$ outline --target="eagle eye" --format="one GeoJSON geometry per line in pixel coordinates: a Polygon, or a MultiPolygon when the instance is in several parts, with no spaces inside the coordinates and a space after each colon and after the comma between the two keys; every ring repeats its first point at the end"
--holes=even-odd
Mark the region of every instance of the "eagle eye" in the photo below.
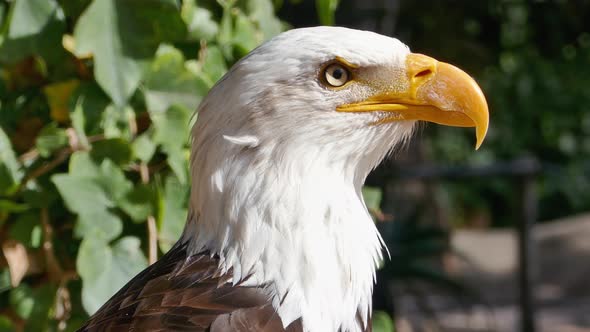
{"type": "Polygon", "coordinates": [[[329,86],[334,87],[340,87],[347,83],[350,78],[349,70],[342,65],[338,63],[334,63],[329,65],[324,69],[323,74],[325,81],[329,86]]]}

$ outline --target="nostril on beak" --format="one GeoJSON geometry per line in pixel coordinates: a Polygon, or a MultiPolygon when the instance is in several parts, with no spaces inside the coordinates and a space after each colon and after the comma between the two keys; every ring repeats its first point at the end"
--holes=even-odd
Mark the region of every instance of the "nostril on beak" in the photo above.
{"type": "Polygon", "coordinates": [[[433,72],[432,70],[428,68],[429,69],[425,69],[415,74],[414,77],[417,78],[428,76],[432,74],[433,72]]]}
{"type": "Polygon", "coordinates": [[[438,61],[430,57],[420,54],[411,53],[407,57],[406,61],[408,78],[415,83],[422,83],[436,74],[437,70],[437,65],[438,61]]]}

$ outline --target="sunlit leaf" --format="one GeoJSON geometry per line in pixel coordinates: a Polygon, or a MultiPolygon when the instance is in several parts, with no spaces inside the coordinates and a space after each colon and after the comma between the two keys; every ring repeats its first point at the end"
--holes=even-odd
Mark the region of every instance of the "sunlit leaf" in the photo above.
{"type": "Polygon", "coordinates": [[[201,64],[200,69],[197,73],[199,78],[210,88],[227,72],[227,66],[223,54],[219,48],[214,46],[208,46],[201,55],[203,56],[198,60],[201,64]]]}
{"type": "Polygon", "coordinates": [[[122,169],[109,159],[104,159],[101,163],[99,172],[95,174],[96,179],[103,189],[115,203],[121,199],[131,191],[133,187],[133,183],[126,178],[122,169]]]}
{"type": "Polygon", "coordinates": [[[61,40],[62,33],[65,29],[65,19],[61,10],[55,0],[20,0],[14,2],[9,15],[11,19],[8,26],[8,32],[0,47],[0,60],[11,63],[14,63],[30,55],[40,55],[50,62],[58,61],[65,53],[61,47],[55,47],[61,40]]]}
{"type": "Polygon", "coordinates": [[[188,141],[189,134],[188,122],[189,124],[190,112],[185,107],[179,106],[172,106],[164,112],[151,112],[150,114],[155,128],[154,137],[154,141],[168,149],[179,149],[184,146],[185,146],[188,141]]]}
{"type": "Polygon", "coordinates": [[[79,19],[74,31],[74,35],[76,42],[76,54],[82,55],[88,53],[94,54],[96,80],[111,98],[117,107],[125,105],[138,86],[148,58],[152,56],[160,42],[182,38],[186,32],[180,13],[174,1],[165,1],[149,0],[143,1],[141,6],[134,0],[95,0],[85,11],[79,19]]]}
{"type": "Polygon", "coordinates": [[[154,60],[146,74],[145,83],[145,95],[148,108],[151,112],[164,112],[169,107],[174,104],[183,106],[190,110],[195,110],[208,87],[201,83],[201,82],[195,73],[186,66],[184,57],[180,51],[170,46],[161,46],[158,51],[154,60]]]}
{"type": "Polygon", "coordinates": [[[168,157],[167,162],[170,167],[176,176],[182,184],[186,184],[188,181],[188,160],[189,158],[187,149],[173,148],[166,148],[164,149],[168,157]]]}
{"type": "Polygon", "coordinates": [[[107,241],[99,236],[89,236],[84,239],[81,244],[77,259],[77,269],[83,282],[82,297],[82,302],[86,311],[90,314],[94,313],[107,300],[128,281],[139,272],[147,266],[147,261],[140,249],[140,240],[134,237],[125,237],[119,240],[110,246],[107,241]]]}
{"type": "Polygon", "coordinates": [[[186,204],[188,199],[189,187],[187,184],[183,184],[174,176],[168,176],[165,181],[163,191],[160,196],[162,201],[162,214],[159,223],[159,240],[160,249],[166,253],[179,238],[181,234],[185,224],[187,216],[187,211],[186,204]]]}
{"type": "Polygon", "coordinates": [[[129,106],[118,106],[111,104],[106,107],[102,115],[102,121],[101,126],[104,131],[104,136],[108,138],[122,138],[128,141],[132,136],[132,130],[130,124],[135,116],[133,109],[129,106]]]}
{"type": "Polygon", "coordinates": [[[156,149],[156,145],[148,135],[149,134],[145,133],[140,135],[133,141],[132,146],[132,150],[134,158],[137,158],[143,162],[147,162],[150,161],[154,154],[156,149]]]}
{"type": "Polygon", "coordinates": [[[233,61],[233,51],[231,42],[232,40],[233,26],[232,13],[234,9],[233,6],[237,0],[227,0],[219,2],[223,9],[221,20],[219,24],[219,29],[217,37],[217,41],[225,57],[233,61]]]}
{"type": "Polygon", "coordinates": [[[8,36],[11,38],[21,38],[40,33],[44,27],[48,24],[51,18],[58,9],[57,3],[53,0],[19,0],[15,1],[11,20],[16,23],[9,26],[8,36]]]}
{"type": "MultiPolygon", "coordinates": [[[[193,40],[199,41],[200,40],[213,40],[217,34],[219,29],[218,24],[214,19],[213,21],[211,12],[205,8],[196,6],[184,6],[182,12],[182,16],[187,26],[188,33],[188,37],[193,40]]],[[[189,0],[184,3],[191,3],[189,0]]]]}
{"type": "Polygon", "coordinates": [[[0,193],[8,193],[14,190],[17,184],[19,183],[23,176],[20,163],[18,161],[14,152],[10,140],[3,130],[0,126],[0,193]]]}
{"type": "Polygon", "coordinates": [[[102,209],[96,209],[77,214],[78,216],[74,229],[74,234],[77,239],[84,238],[90,236],[94,236],[98,234],[105,239],[113,239],[121,235],[123,228],[123,223],[120,217],[111,209],[104,208],[102,209]]]}
{"type": "Polygon", "coordinates": [[[90,154],[86,151],[76,151],[71,155],[69,163],[69,170],[70,174],[83,177],[95,177],[100,171],[99,163],[92,158],[90,154]]]}
{"type": "Polygon", "coordinates": [[[239,13],[236,18],[235,29],[233,35],[233,42],[236,48],[240,53],[241,57],[245,55],[261,43],[261,37],[263,36],[258,34],[255,26],[251,19],[241,13],[239,13]]]}
{"type": "Polygon", "coordinates": [[[102,209],[114,207],[114,204],[110,197],[106,194],[103,188],[95,178],[89,177],[63,174],[53,175],[52,179],[59,191],[66,205],[70,211],[82,214],[89,211],[104,210],[102,209]]]}
{"type": "Polygon", "coordinates": [[[248,13],[251,18],[256,21],[262,33],[265,41],[267,40],[283,31],[283,26],[281,22],[277,17],[274,12],[274,8],[273,4],[271,0],[248,0],[247,5],[248,13]]]}
{"type": "Polygon", "coordinates": [[[75,233],[77,237],[85,237],[87,234],[100,233],[104,238],[111,239],[119,235],[122,230],[122,223],[120,219],[112,210],[115,206],[112,196],[108,194],[100,180],[95,177],[64,174],[53,175],[52,180],[55,184],[69,210],[77,214],[78,218],[75,229],[75,233]]]}

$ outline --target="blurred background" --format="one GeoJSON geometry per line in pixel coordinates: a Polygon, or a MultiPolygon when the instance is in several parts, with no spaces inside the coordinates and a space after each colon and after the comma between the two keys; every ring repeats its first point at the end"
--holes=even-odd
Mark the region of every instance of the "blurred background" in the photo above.
{"type": "Polygon", "coordinates": [[[491,115],[489,134],[483,147],[475,154],[473,131],[424,125],[408,148],[383,164],[368,178],[364,196],[392,254],[380,269],[374,297],[375,331],[590,331],[590,119],[590,1],[507,1],[314,0],[0,0],[0,325],[0,331],[73,331],[124,283],[171,247],[184,226],[190,181],[188,173],[188,124],[200,100],[234,62],[265,40],[287,29],[323,24],[366,29],[399,38],[414,50],[457,65],[476,77],[489,100],[491,115]]]}

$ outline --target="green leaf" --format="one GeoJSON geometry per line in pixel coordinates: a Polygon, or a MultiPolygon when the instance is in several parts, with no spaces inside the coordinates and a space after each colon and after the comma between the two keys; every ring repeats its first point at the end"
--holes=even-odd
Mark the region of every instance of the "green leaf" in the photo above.
{"type": "Polygon", "coordinates": [[[9,233],[11,238],[31,248],[39,248],[41,244],[42,238],[42,231],[39,219],[39,215],[37,210],[37,212],[33,212],[22,214],[18,217],[11,228],[9,233]]]}
{"type": "Polygon", "coordinates": [[[174,1],[143,0],[95,0],[81,16],[74,30],[74,35],[76,42],[76,54],[81,55],[89,53],[94,54],[95,65],[94,72],[97,81],[117,106],[125,105],[138,86],[147,60],[153,54],[160,43],[166,41],[180,40],[186,32],[180,13],[174,1]]]}
{"type": "Polygon", "coordinates": [[[69,109],[73,110],[73,114],[70,114],[74,127],[78,134],[83,133],[87,135],[94,135],[102,133],[101,122],[103,122],[103,112],[105,117],[106,115],[105,110],[110,103],[109,97],[105,94],[95,82],[85,82],[80,84],[70,99],[69,109]]]}
{"type": "Polygon", "coordinates": [[[120,23],[118,18],[120,14],[117,7],[117,0],[95,0],[80,17],[74,31],[74,35],[76,42],[76,53],[80,56],[90,53],[94,54],[95,64],[94,69],[96,80],[111,98],[115,104],[121,106],[126,104],[140,82],[143,64],[139,55],[128,53],[125,47],[125,40],[118,27],[120,23]]]}
{"type": "Polygon", "coordinates": [[[263,35],[264,40],[267,40],[277,35],[283,31],[283,26],[281,22],[275,14],[273,4],[271,0],[249,0],[247,3],[248,13],[251,18],[256,21],[263,35]]]}
{"type": "Polygon", "coordinates": [[[94,177],[63,174],[53,175],[52,180],[55,184],[69,210],[79,215],[75,229],[75,233],[77,237],[84,237],[94,232],[102,234],[105,238],[110,239],[114,238],[120,234],[122,230],[122,222],[120,218],[110,210],[115,206],[111,196],[107,194],[100,180],[94,177]]]}
{"type": "Polygon", "coordinates": [[[75,175],[83,177],[93,177],[100,172],[99,164],[93,159],[88,152],[84,151],[76,151],[71,155],[69,165],[69,171],[71,175],[75,175]]]}
{"type": "Polygon", "coordinates": [[[108,138],[124,138],[129,140],[132,136],[130,124],[135,119],[135,114],[132,108],[128,106],[120,107],[113,104],[107,106],[102,115],[102,127],[104,130],[104,135],[108,138]]]}
{"type": "Polygon", "coordinates": [[[174,176],[168,176],[165,181],[163,192],[161,196],[161,217],[159,221],[159,244],[160,248],[163,252],[167,252],[179,238],[184,228],[187,216],[187,203],[189,195],[189,188],[188,184],[182,183],[174,176]]]}
{"type": "Polygon", "coordinates": [[[10,305],[18,316],[26,321],[24,331],[45,331],[49,322],[49,313],[55,299],[56,291],[55,285],[45,284],[42,286],[34,289],[22,283],[20,286],[11,290],[10,295],[10,305]]]}
{"type": "Polygon", "coordinates": [[[15,190],[17,185],[21,180],[23,176],[20,163],[18,161],[14,152],[10,141],[4,131],[0,126],[0,194],[7,194],[15,190]]]}
{"type": "Polygon", "coordinates": [[[113,246],[109,246],[107,241],[99,236],[89,236],[84,239],[81,244],[77,259],[77,269],[83,282],[82,295],[82,302],[85,309],[89,314],[93,314],[96,310],[128,281],[147,266],[147,261],[140,249],[140,239],[133,237],[125,237],[116,242],[113,246]]]}
{"type": "Polygon", "coordinates": [[[316,0],[316,8],[321,25],[334,25],[335,19],[335,12],[339,4],[339,0],[316,0]]]}
{"type": "Polygon", "coordinates": [[[233,36],[233,42],[236,48],[240,54],[240,56],[244,56],[260,44],[262,40],[259,39],[255,24],[252,21],[252,20],[240,12],[237,16],[233,36]]]}
{"type": "Polygon", "coordinates": [[[386,312],[380,311],[374,311],[372,320],[373,324],[373,331],[376,332],[395,332],[395,326],[393,321],[391,317],[386,312]]]}
{"type": "Polygon", "coordinates": [[[223,11],[220,23],[217,37],[217,41],[219,45],[223,51],[223,53],[228,60],[233,60],[233,51],[231,43],[232,39],[233,28],[232,21],[232,13],[234,10],[233,6],[237,0],[227,0],[218,2],[223,7],[223,11]]]}
{"type": "Polygon", "coordinates": [[[58,174],[53,176],[52,180],[55,184],[69,210],[79,215],[75,228],[76,237],[81,238],[91,234],[98,233],[107,239],[113,239],[122,233],[122,219],[114,212],[115,202],[123,197],[131,190],[133,185],[125,176],[122,170],[110,160],[106,159],[98,166],[95,160],[86,152],[77,152],[72,155],[70,162],[70,174],[58,174]]]}
{"type": "Polygon", "coordinates": [[[199,64],[195,70],[201,83],[209,89],[227,72],[227,66],[225,62],[225,57],[219,48],[215,46],[209,46],[200,53],[199,64]]]}
{"type": "Polygon", "coordinates": [[[101,161],[105,159],[109,159],[118,165],[126,165],[131,161],[132,157],[132,151],[129,142],[123,139],[117,138],[113,138],[95,142],[92,146],[91,157],[96,161],[101,161]]]}
{"type": "MultiPolygon", "coordinates": [[[[219,31],[219,27],[216,21],[213,20],[211,12],[207,9],[193,5],[192,6],[186,5],[182,7],[182,16],[187,26],[189,40],[197,41],[202,40],[210,41],[214,39],[219,31]]],[[[185,4],[191,4],[192,2],[186,0],[185,4]]]]}
{"type": "Polygon", "coordinates": [[[136,138],[133,142],[131,147],[132,147],[133,156],[138,159],[145,163],[149,162],[152,158],[154,154],[156,149],[156,145],[149,136],[148,133],[143,133],[136,138]]]}
{"type": "Polygon", "coordinates": [[[99,173],[95,175],[98,182],[111,199],[112,201],[116,202],[123,198],[133,188],[133,184],[125,176],[122,169],[117,166],[110,159],[106,159],[101,163],[99,173]]]}
{"type": "Polygon", "coordinates": [[[213,84],[217,82],[227,71],[227,66],[225,60],[221,51],[218,47],[211,46],[207,48],[207,49],[202,69],[202,73],[208,77],[213,84]]]}
{"type": "Polygon", "coordinates": [[[16,331],[16,326],[15,328],[14,324],[10,318],[4,315],[0,315],[0,332],[12,332],[16,331]]]}
{"type": "Polygon", "coordinates": [[[136,222],[142,222],[146,220],[148,216],[153,215],[155,211],[154,204],[156,200],[155,194],[151,187],[144,185],[138,185],[126,194],[122,199],[118,201],[118,206],[136,222]]]}
{"type": "Polygon", "coordinates": [[[174,104],[183,106],[190,110],[195,110],[201,99],[206,93],[209,87],[203,84],[195,72],[186,65],[184,57],[180,51],[171,46],[164,45],[159,48],[155,59],[146,75],[145,83],[144,87],[147,107],[150,112],[163,112],[174,104]]]}
{"type": "Polygon", "coordinates": [[[29,208],[30,207],[25,204],[21,204],[10,200],[0,199],[0,213],[4,213],[21,212],[28,210],[29,208]]]}
{"type": "Polygon", "coordinates": [[[13,309],[18,316],[26,320],[31,314],[33,310],[34,304],[33,291],[27,284],[23,284],[13,289],[10,293],[10,302],[13,309]]]}
{"type": "Polygon", "coordinates": [[[9,16],[11,18],[8,28],[8,33],[0,48],[0,60],[4,62],[14,63],[30,55],[41,55],[48,61],[52,63],[57,63],[59,59],[65,55],[64,48],[54,46],[61,42],[61,38],[65,29],[65,19],[62,11],[54,0],[21,0],[13,2],[9,16]]]}
{"type": "Polygon", "coordinates": [[[58,4],[53,0],[19,0],[14,3],[14,7],[11,20],[14,23],[10,25],[8,35],[9,38],[21,38],[40,33],[49,22],[54,15],[58,8],[58,4]]]}
{"type": "Polygon", "coordinates": [[[69,210],[76,213],[81,214],[93,211],[102,210],[106,208],[111,208],[115,206],[110,197],[108,197],[101,185],[95,178],[90,177],[64,174],[58,174],[51,177],[69,210]]]}
{"type": "Polygon", "coordinates": [[[86,238],[90,236],[95,236],[97,234],[106,239],[111,240],[117,237],[122,233],[123,227],[123,223],[120,217],[108,209],[97,209],[85,212],[79,214],[74,230],[75,238],[86,238]]]}
{"type": "Polygon", "coordinates": [[[10,272],[9,268],[5,268],[0,271],[0,293],[2,293],[12,288],[11,281],[10,272]]]}
{"type": "Polygon", "coordinates": [[[61,148],[65,147],[68,143],[68,137],[65,130],[61,128],[58,128],[56,123],[51,123],[42,129],[37,138],[36,143],[36,147],[38,151],[41,156],[47,158],[54,152],[61,148]]]}
{"type": "Polygon", "coordinates": [[[186,145],[188,141],[189,134],[189,130],[188,126],[190,117],[190,112],[185,107],[179,106],[172,106],[164,112],[149,112],[155,129],[154,134],[154,141],[168,149],[172,149],[177,150],[186,145]]]}
{"type": "Polygon", "coordinates": [[[55,202],[58,197],[58,194],[52,186],[47,186],[44,181],[38,181],[36,182],[29,182],[23,192],[23,197],[24,201],[29,207],[34,208],[41,208],[48,207],[55,202]]]}
{"type": "Polygon", "coordinates": [[[381,189],[378,188],[365,186],[362,190],[363,197],[368,210],[379,211],[380,211],[380,206],[382,198],[382,193],[381,189]]]}
{"type": "Polygon", "coordinates": [[[186,184],[188,181],[188,172],[189,153],[187,149],[164,149],[168,157],[167,161],[172,170],[182,184],[186,184]]]}

